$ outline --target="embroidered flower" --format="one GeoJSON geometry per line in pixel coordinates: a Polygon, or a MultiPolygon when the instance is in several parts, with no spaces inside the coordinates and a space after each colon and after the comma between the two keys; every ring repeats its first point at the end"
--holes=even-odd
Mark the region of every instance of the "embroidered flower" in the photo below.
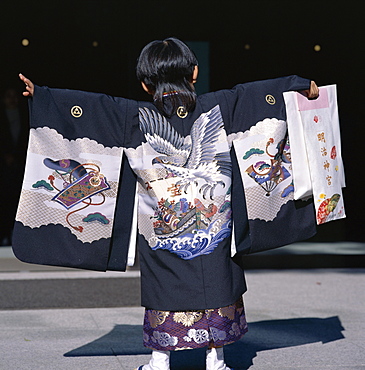
{"type": "Polygon", "coordinates": [[[197,331],[196,329],[196,333],[193,339],[194,339],[195,342],[198,343],[208,342],[209,340],[209,334],[207,330],[202,329],[198,329],[197,331]]]}
{"type": "Polygon", "coordinates": [[[188,336],[183,338],[185,339],[183,340],[190,342],[192,338],[196,343],[199,343],[197,344],[207,342],[209,341],[209,334],[207,330],[203,329],[197,329],[199,330],[194,329],[190,329],[187,333],[188,336]]]}
{"type": "Polygon", "coordinates": [[[212,313],[213,311],[214,313],[214,309],[207,309],[205,310],[206,318],[209,319],[212,313]]]}
{"type": "Polygon", "coordinates": [[[187,334],[189,338],[193,338],[195,336],[196,330],[197,329],[192,329],[188,330],[187,334]]]}
{"type": "Polygon", "coordinates": [[[222,330],[218,330],[220,329],[214,327],[210,327],[210,331],[212,340],[216,342],[216,341],[220,340],[224,340],[226,337],[226,332],[222,330]]]}
{"type": "Polygon", "coordinates": [[[170,338],[170,335],[167,333],[159,333],[159,335],[157,339],[159,345],[163,346],[164,347],[168,346],[170,341],[169,342],[170,338]]]}
{"type": "Polygon", "coordinates": [[[203,312],[198,312],[194,311],[196,312],[176,312],[173,317],[173,320],[178,323],[180,323],[187,327],[190,326],[191,326],[202,318],[203,314],[203,312]]]}
{"type": "Polygon", "coordinates": [[[159,333],[161,332],[155,331],[153,333],[154,340],[153,340],[156,344],[156,340],[160,346],[165,347],[169,346],[173,346],[177,345],[178,341],[178,337],[174,337],[169,334],[165,332],[159,333]]]}
{"type": "Polygon", "coordinates": [[[232,326],[231,330],[230,330],[229,334],[236,336],[239,336],[240,334],[240,329],[238,324],[237,323],[233,323],[232,326]]]}
{"type": "Polygon", "coordinates": [[[153,310],[149,310],[148,313],[148,319],[150,324],[152,328],[156,328],[157,326],[162,324],[165,322],[166,318],[169,314],[169,311],[163,311],[153,310]]]}
{"type": "Polygon", "coordinates": [[[226,317],[232,320],[234,319],[236,310],[235,305],[231,305],[226,307],[221,308],[218,310],[218,314],[222,317],[226,317]]]}

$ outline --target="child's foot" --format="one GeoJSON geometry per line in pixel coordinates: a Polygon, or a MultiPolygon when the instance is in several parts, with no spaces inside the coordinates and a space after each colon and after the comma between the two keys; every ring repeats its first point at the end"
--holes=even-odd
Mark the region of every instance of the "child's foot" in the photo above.
{"type": "Polygon", "coordinates": [[[163,351],[153,350],[152,353],[151,359],[147,365],[142,365],[135,369],[136,370],[170,370],[169,362],[170,352],[168,351],[163,351]]]}

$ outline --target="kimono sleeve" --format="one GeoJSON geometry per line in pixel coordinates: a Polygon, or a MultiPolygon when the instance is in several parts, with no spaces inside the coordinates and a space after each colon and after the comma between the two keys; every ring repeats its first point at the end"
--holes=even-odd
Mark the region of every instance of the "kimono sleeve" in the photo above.
{"type": "Polygon", "coordinates": [[[295,201],[293,197],[293,185],[291,168],[290,145],[287,134],[286,116],[283,92],[293,90],[304,90],[309,88],[310,81],[296,76],[290,76],[277,79],[254,82],[236,86],[233,90],[223,92],[224,98],[224,113],[226,117],[228,136],[232,144],[233,179],[232,188],[232,204],[235,238],[235,252],[242,254],[252,253],[271,249],[309,238],[316,233],[313,201],[295,201]]]}
{"type": "Polygon", "coordinates": [[[34,96],[30,101],[30,127],[29,142],[24,179],[13,234],[13,248],[15,256],[24,262],[104,271],[108,269],[125,271],[132,222],[135,187],[135,178],[127,162],[123,160],[123,149],[125,125],[133,101],[99,94],[68,90],[50,89],[46,87],[36,87],[34,96]],[[123,191],[123,204],[119,194],[123,191]]]}

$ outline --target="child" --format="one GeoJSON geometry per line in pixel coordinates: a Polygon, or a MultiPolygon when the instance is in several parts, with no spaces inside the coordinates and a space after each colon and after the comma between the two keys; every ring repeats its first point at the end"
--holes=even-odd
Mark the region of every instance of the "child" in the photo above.
{"type": "MultiPolygon", "coordinates": [[[[241,177],[231,144],[254,124],[266,118],[285,119],[279,101],[276,106],[272,102],[252,103],[253,96],[264,97],[269,93],[278,100],[282,91],[303,90],[310,99],[318,96],[318,89],[314,82],[294,76],[258,83],[239,85],[232,89],[196,96],[194,86],[198,76],[198,62],[190,49],[178,39],[170,38],[161,41],[152,41],[141,51],[137,66],[137,76],[144,90],[153,97],[153,103],[137,102],[115,97],[124,136],[122,145],[130,166],[136,175],[138,183],[138,245],[140,256],[142,306],[146,307],[144,321],[144,345],[153,350],[149,365],[139,366],[138,370],[169,370],[169,351],[203,347],[207,347],[206,366],[208,370],[230,370],[224,361],[223,346],[239,340],[247,330],[242,296],[246,289],[243,269],[231,258],[232,220],[234,216],[236,246],[245,245],[254,237],[249,234],[241,181],[241,177]],[[262,110],[258,104],[266,104],[262,110]]],[[[54,97],[68,92],[36,89],[30,80],[20,75],[26,86],[25,96],[34,97],[34,104],[49,92],[54,97]]],[[[100,104],[92,109],[107,109],[100,104]]],[[[92,97],[80,95],[80,101],[92,97]]]]}

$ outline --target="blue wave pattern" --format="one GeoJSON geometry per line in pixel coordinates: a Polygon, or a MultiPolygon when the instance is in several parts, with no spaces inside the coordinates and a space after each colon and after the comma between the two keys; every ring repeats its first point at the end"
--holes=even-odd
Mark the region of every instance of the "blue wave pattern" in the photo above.
{"type": "Polygon", "coordinates": [[[218,220],[212,222],[207,229],[201,229],[194,233],[185,234],[183,237],[178,237],[165,240],[159,241],[155,247],[152,247],[152,250],[162,249],[167,250],[185,260],[189,260],[201,255],[204,255],[212,253],[219,243],[231,235],[232,228],[231,225],[231,220],[229,220],[223,224],[217,234],[211,231],[218,220]]]}

